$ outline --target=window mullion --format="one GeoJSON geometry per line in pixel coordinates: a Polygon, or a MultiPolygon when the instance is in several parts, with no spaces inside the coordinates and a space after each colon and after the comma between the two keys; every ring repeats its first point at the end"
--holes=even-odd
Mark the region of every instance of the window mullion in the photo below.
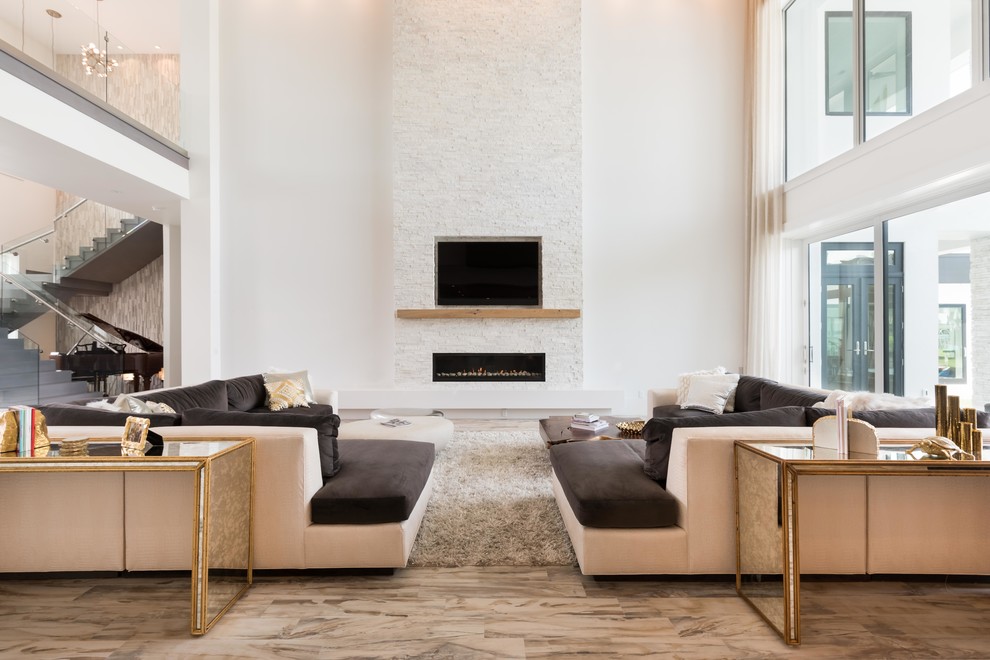
{"type": "Polygon", "coordinates": [[[862,144],[866,138],[865,85],[865,0],[853,0],[852,12],[853,34],[853,117],[854,145],[862,144]]]}

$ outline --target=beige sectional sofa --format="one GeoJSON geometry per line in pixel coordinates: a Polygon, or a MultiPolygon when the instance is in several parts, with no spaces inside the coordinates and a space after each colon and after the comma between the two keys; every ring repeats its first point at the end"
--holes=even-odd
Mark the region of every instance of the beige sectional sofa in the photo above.
{"type": "MultiPolygon", "coordinates": [[[[990,574],[990,517],[984,512],[990,497],[990,479],[980,476],[931,479],[922,477],[803,477],[801,481],[800,516],[801,571],[810,574],[990,574]]],[[[811,442],[810,427],[730,427],[680,428],[673,432],[666,489],[677,501],[677,524],[669,527],[639,528],[584,527],[578,520],[555,473],[554,495],[584,575],[733,574],[736,568],[733,445],[736,440],[776,442],[811,442]]],[[[933,429],[880,428],[878,432],[881,442],[911,442],[933,434],[933,429]]],[[[673,402],[674,391],[655,391],[649,408],[673,402]]]]}
{"type": "MultiPolygon", "coordinates": [[[[193,482],[191,473],[147,473],[33,474],[5,474],[0,483],[0,529],[0,564],[2,572],[188,570],[192,539],[193,482]],[[30,532],[19,536],[17,529],[30,532]]],[[[173,427],[154,428],[167,440],[188,437],[252,437],[256,438],[254,567],[258,569],[351,568],[392,568],[405,566],[433,488],[432,475],[408,519],[401,522],[360,525],[312,524],[309,501],[323,485],[315,430],[307,428],[251,427],[173,427]]],[[[110,427],[50,427],[52,437],[83,435],[94,437],[119,436],[123,429],[110,427]]]]}
{"type": "MultiPolygon", "coordinates": [[[[193,489],[193,474],[178,472],[39,474],[20,472],[6,473],[0,483],[0,572],[189,570],[191,561],[193,489]]],[[[167,441],[192,437],[253,437],[256,441],[254,532],[254,565],[255,569],[394,568],[405,566],[432,492],[434,480],[432,471],[407,518],[397,522],[362,524],[313,524],[312,500],[325,484],[317,429],[306,427],[253,426],[178,426],[151,427],[167,441]]],[[[123,426],[54,426],[49,427],[50,437],[121,437],[123,426]]],[[[315,390],[317,403],[336,406],[336,392],[315,390]]],[[[347,443],[384,443],[377,440],[341,440],[346,471],[347,443]]],[[[408,441],[417,454],[430,444],[408,441]]]]}

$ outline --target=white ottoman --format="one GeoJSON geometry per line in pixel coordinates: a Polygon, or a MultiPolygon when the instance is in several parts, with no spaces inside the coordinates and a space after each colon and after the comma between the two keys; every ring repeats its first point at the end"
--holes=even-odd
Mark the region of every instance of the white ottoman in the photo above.
{"type": "Polygon", "coordinates": [[[453,437],[454,423],[442,417],[430,416],[421,417],[402,417],[411,424],[395,427],[390,427],[382,424],[379,420],[373,419],[348,422],[340,424],[337,438],[344,439],[396,439],[426,442],[432,442],[439,453],[453,437]]]}

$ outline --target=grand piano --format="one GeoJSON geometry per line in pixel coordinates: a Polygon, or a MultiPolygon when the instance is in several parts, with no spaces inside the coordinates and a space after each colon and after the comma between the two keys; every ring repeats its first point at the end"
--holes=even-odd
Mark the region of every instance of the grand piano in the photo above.
{"type": "Polygon", "coordinates": [[[162,345],[135,332],[115,326],[92,314],[82,313],[81,315],[111,335],[120,339],[122,343],[110,343],[111,349],[94,342],[89,344],[78,343],[68,353],[53,355],[57,370],[72,370],[74,379],[92,382],[94,392],[106,391],[106,379],[110,376],[129,374],[134,374],[138,391],[148,389],[152,377],[162,369],[164,364],[162,345]]]}

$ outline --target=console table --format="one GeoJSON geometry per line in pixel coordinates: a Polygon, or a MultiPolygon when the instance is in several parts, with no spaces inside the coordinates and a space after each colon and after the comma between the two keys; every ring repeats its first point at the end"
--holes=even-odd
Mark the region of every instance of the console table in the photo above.
{"type": "MultiPolygon", "coordinates": [[[[21,456],[11,453],[0,455],[0,480],[4,473],[58,473],[164,471],[193,473],[194,505],[190,514],[193,531],[193,545],[191,549],[191,634],[204,635],[251,585],[253,553],[254,438],[233,439],[185,438],[165,442],[160,455],[121,455],[120,439],[90,439],[88,456],[59,456],[59,442],[33,456],[21,456]]],[[[7,528],[5,534],[19,533],[7,528]]],[[[31,542],[27,537],[18,542],[31,542]]],[[[121,496],[126,498],[126,489],[121,496]]]]}
{"type": "Polygon", "coordinates": [[[843,457],[831,450],[816,450],[806,444],[772,444],[737,440],[734,444],[736,509],[737,591],[788,644],[800,644],[800,561],[798,508],[800,478],[807,475],[918,476],[941,478],[966,477],[990,477],[990,461],[917,460],[905,452],[910,446],[884,446],[876,458],[843,457]]]}

